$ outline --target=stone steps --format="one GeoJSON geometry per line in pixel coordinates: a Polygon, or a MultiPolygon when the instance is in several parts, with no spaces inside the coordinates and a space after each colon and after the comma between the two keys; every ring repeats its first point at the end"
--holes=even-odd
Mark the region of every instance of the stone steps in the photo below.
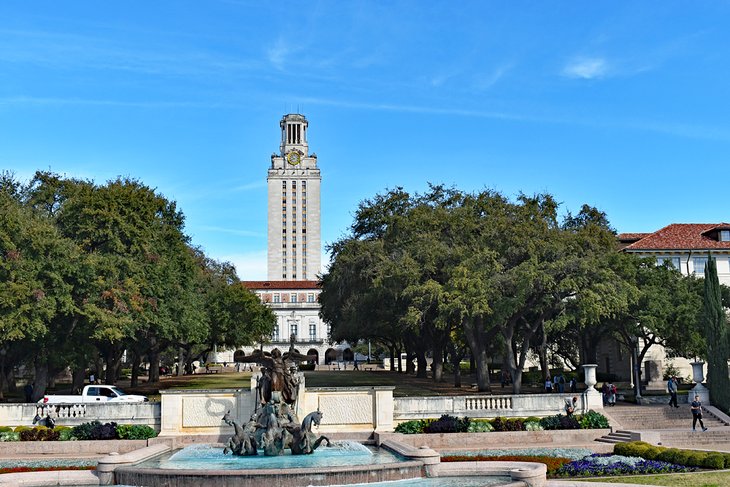
{"type": "MultiPolygon", "coordinates": [[[[624,429],[649,429],[653,430],[664,429],[674,429],[682,427],[686,425],[691,425],[692,417],[690,412],[687,407],[673,408],[668,406],[625,406],[610,408],[605,411],[624,429]]],[[[708,428],[715,428],[728,425],[717,418],[709,412],[705,412],[703,416],[703,421],[708,428]]]]}
{"type": "Polygon", "coordinates": [[[618,430],[595,440],[598,442],[605,443],[611,443],[613,444],[632,441],[632,437],[631,432],[622,430],[618,430]]]}

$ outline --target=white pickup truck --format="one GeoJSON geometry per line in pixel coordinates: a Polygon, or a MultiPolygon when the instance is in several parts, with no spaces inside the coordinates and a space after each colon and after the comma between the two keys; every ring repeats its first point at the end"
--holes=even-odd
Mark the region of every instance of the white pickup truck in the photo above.
{"type": "Polygon", "coordinates": [[[115,386],[107,385],[88,385],[84,387],[81,395],[46,395],[37,402],[41,404],[73,404],[102,402],[129,403],[147,402],[148,398],[144,396],[127,394],[115,386]]]}

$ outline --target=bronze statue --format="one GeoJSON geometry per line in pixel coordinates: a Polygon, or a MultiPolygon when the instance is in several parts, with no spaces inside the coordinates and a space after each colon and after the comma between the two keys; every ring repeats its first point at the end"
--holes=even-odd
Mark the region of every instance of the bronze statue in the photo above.
{"type": "Polygon", "coordinates": [[[292,370],[296,371],[296,364],[303,361],[314,360],[316,356],[303,355],[294,350],[294,336],[289,351],[282,355],[279,350],[275,349],[270,353],[258,350],[248,357],[243,357],[240,361],[246,363],[257,363],[262,366],[262,374],[258,384],[259,402],[264,405],[270,402],[278,392],[280,396],[280,401],[290,405],[296,403],[296,397],[298,381],[292,370]]]}

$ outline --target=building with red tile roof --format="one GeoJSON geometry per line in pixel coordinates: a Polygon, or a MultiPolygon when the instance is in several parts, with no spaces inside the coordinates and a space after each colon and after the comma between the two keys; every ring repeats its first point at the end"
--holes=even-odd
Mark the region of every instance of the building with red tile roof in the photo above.
{"type": "Polygon", "coordinates": [[[686,275],[694,274],[700,277],[704,275],[704,267],[710,254],[716,259],[720,282],[730,286],[730,223],[680,224],[675,223],[666,226],[652,233],[623,233],[618,235],[619,244],[622,251],[639,255],[643,257],[655,257],[659,262],[668,261],[686,275]]]}

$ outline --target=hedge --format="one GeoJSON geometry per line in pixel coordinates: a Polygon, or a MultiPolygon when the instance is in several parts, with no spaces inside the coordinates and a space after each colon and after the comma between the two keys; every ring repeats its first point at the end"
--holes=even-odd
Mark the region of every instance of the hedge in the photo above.
{"type": "Polygon", "coordinates": [[[651,445],[645,442],[636,441],[632,442],[619,443],[614,446],[614,454],[619,455],[640,457],[649,460],[658,460],[685,466],[706,468],[707,469],[717,469],[730,468],[730,453],[682,449],[651,445]]]}

